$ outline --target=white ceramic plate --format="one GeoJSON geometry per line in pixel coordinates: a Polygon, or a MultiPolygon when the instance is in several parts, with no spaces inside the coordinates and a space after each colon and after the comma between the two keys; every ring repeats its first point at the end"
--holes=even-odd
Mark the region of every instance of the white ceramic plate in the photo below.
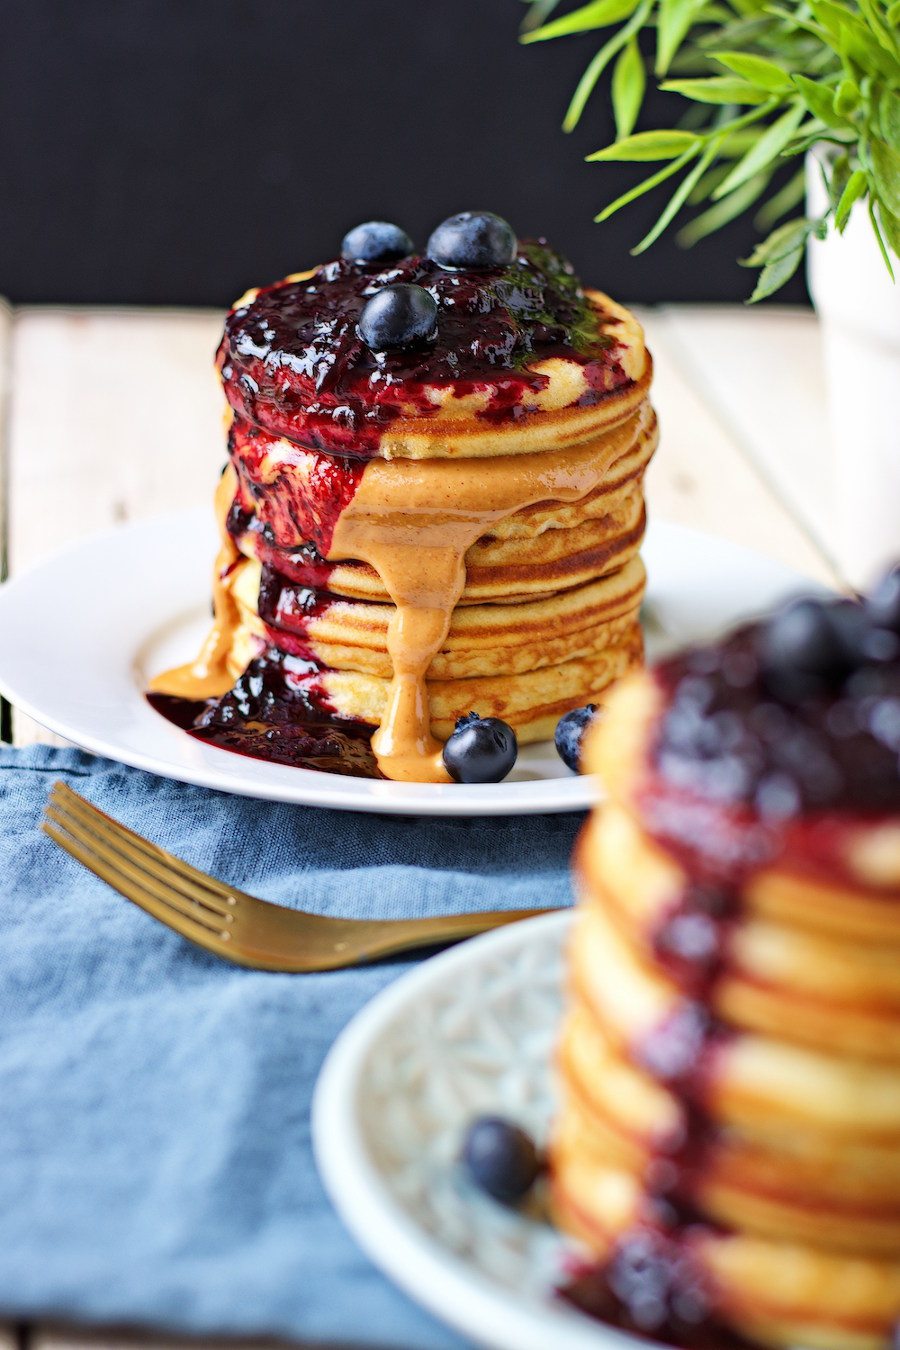
{"type": "MultiPolygon", "coordinates": [[[[338,808],[422,815],[491,815],[578,810],[589,806],[599,792],[595,781],[569,774],[549,743],[525,748],[511,776],[501,784],[476,786],[405,784],[334,775],[258,761],[198,742],[154,712],[142,697],[149,675],[192,658],[210,621],[210,575],[216,544],[210,511],[199,509],[119,527],[88,539],[0,588],[0,693],[43,726],[90,751],[181,781],[259,798],[338,808]]],[[[654,522],[643,549],[650,577],[646,622],[650,656],[713,634],[811,584],[802,576],[764,556],[683,527],[654,522]]]]}
{"type": "Polygon", "coordinates": [[[313,1101],[313,1140],[320,1172],[336,1208],[368,1257],[414,1299],[480,1345],[509,1350],[648,1350],[648,1343],[593,1322],[554,1299],[553,1290],[562,1273],[563,1239],[547,1224],[497,1205],[470,1185],[456,1161],[464,1131],[472,1117],[482,1113],[507,1115],[543,1140],[555,1107],[551,1061],[562,1007],[563,949],[572,914],[563,912],[512,925],[466,943],[417,967],[371,1001],[338,1038],[322,1070],[313,1101]]]}

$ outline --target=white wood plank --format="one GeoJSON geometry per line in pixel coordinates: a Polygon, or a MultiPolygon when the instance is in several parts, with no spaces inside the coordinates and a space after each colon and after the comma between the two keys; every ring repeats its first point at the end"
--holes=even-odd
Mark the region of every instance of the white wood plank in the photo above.
{"type": "MultiPolygon", "coordinates": [[[[683,335],[686,319],[667,310],[641,312],[655,364],[652,397],[660,418],[661,434],[660,448],[648,474],[648,507],[656,515],[725,537],[774,556],[808,576],[833,585],[837,579],[831,565],[744,447],[759,439],[754,402],[745,400],[739,415],[726,419],[708,399],[710,381],[699,373],[696,360],[685,349],[683,335]]],[[[801,386],[796,393],[800,418],[812,395],[801,386]]],[[[753,322],[755,315],[731,311],[732,323],[753,322]]],[[[719,350],[712,345],[705,354],[711,368],[718,366],[719,350]]]]}
{"type": "Polygon", "coordinates": [[[790,512],[802,524],[825,556],[830,558],[834,527],[834,492],[819,322],[810,310],[784,307],[678,306],[665,311],[683,369],[726,428],[790,512]]]}
{"type": "MultiPolygon", "coordinates": [[[[10,422],[9,453],[9,567],[12,574],[46,558],[69,542],[110,524],[209,501],[225,454],[221,424],[222,398],[211,363],[221,329],[220,313],[24,309],[15,314],[12,368],[15,395],[10,422]]],[[[17,712],[13,721],[16,744],[56,739],[17,712]]]]}

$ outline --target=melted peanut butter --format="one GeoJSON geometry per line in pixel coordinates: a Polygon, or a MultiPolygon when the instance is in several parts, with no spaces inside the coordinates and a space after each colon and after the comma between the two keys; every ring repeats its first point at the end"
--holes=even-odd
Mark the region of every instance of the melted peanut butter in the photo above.
{"type": "MultiPolygon", "coordinates": [[[[355,494],[338,519],[327,560],[360,560],[375,568],[396,608],[388,626],[387,645],[393,672],[385,713],[372,742],[380,770],[389,778],[402,781],[449,782],[441,757],[442,745],[432,735],[426,675],[435,656],[440,652],[466,581],[465,554],[497,522],[529,506],[544,502],[571,503],[598,489],[618,460],[631,450],[653,416],[646,402],[588,443],[540,453],[500,456],[489,459],[373,460],[367,464],[355,494]]],[[[229,581],[239,553],[225,525],[238,483],[233,468],[229,465],[218,486],[215,501],[221,541],[213,578],[214,624],[195,662],[166,672],[150,682],[150,691],[201,701],[227,693],[235,680],[228,662],[240,616],[229,581]]]]}
{"type": "Polygon", "coordinates": [[[166,671],[152,680],[149,685],[149,692],[200,701],[221,696],[233,687],[234,679],[228,665],[235,630],[239,621],[238,606],[231,592],[229,581],[235,564],[240,555],[226,528],[226,520],[237,489],[237,477],[234,469],[229,463],[221,478],[214,497],[215,511],[220,537],[220,548],[215,561],[213,577],[213,600],[214,622],[199,654],[194,662],[166,671]]]}
{"type": "Polygon", "coordinates": [[[449,782],[441,757],[441,744],[432,736],[426,677],[431,663],[446,639],[453,613],[465,585],[465,553],[493,524],[528,506],[547,501],[573,502],[598,488],[616,461],[632,447],[648,413],[646,407],[586,444],[558,451],[475,460],[373,460],[368,464],[355,494],[339,518],[328,555],[329,561],[361,559],[377,571],[397,610],[389,623],[387,644],[394,671],[385,714],[372,742],[380,770],[394,781],[449,782]]]}

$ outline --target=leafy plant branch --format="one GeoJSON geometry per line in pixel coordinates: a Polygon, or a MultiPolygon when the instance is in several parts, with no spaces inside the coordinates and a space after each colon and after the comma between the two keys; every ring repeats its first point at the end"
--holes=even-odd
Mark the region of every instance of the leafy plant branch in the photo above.
{"type": "Polygon", "coordinates": [[[603,73],[612,66],[610,93],[617,139],[587,158],[596,162],[621,161],[662,165],[610,203],[595,217],[599,222],[664,183],[676,181],[664,209],[633,253],[649,248],[685,208],[704,208],[680,230],[679,241],[690,245],[752,209],[757,227],[772,231],[745,262],[761,270],[752,301],[772,294],[797,271],[810,236],[823,238],[831,227],[843,233],[854,207],[866,210],[891,279],[900,243],[900,0],[683,0],[592,0],[557,18],[558,0],[532,0],[522,40],[531,43],[592,31],[605,32],[605,39],[580,79],[563,122],[568,131],[578,125],[603,73]],[[815,147],[826,191],[828,207],[818,219],[799,216],[777,224],[804,199],[802,167],[784,184],[778,169],[815,147]],[[661,90],[687,100],[689,110],[670,128],[634,130],[642,116],[650,66],[661,90]]]}

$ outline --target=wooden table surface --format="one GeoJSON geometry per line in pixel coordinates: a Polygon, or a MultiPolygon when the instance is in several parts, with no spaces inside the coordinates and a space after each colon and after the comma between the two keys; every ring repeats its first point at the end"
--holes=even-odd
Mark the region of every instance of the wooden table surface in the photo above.
{"type": "MultiPolygon", "coordinates": [[[[90,531],[162,511],[209,501],[224,457],[220,394],[211,364],[223,316],[208,312],[26,308],[12,311],[0,301],[0,574],[13,576],[90,531]]],[[[654,400],[661,422],[661,447],[648,475],[648,509],[659,518],[685,523],[769,553],[816,580],[841,584],[827,555],[831,529],[830,479],[818,330],[810,312],[782,308],[670,307],[641,313],[655,360],[654,400]]],[[[0,1350],[26,1345],[45,1350],[113,1350],[186,1345],[163,1337],[35,1326],[0,1328],[0,1350]]],[[[17,744],[53,739],[22,714],[4,709],[0,733],[17,744]]]]}

